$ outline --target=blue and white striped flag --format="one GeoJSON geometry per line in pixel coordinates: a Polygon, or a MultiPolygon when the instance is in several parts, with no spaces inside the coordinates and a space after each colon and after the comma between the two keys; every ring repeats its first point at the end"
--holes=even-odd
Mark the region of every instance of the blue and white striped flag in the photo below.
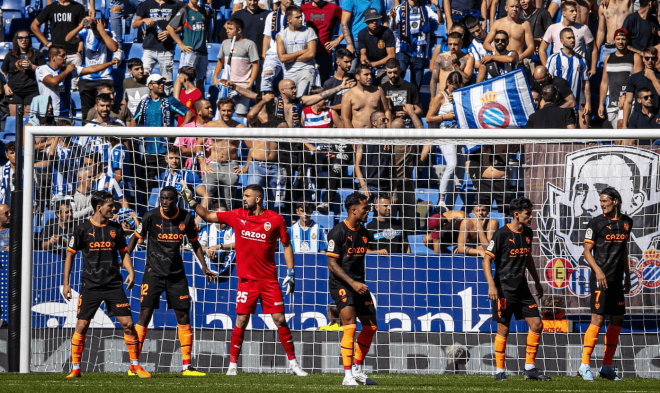
{"type": "Polygon", "coordinates": [[[459,128],[479,129],[488,128],[524,128],[530,115],[535,112],[531,94],[524,70],[522,68],[483,82],[456,90],[452,93],[455,113],[459,128]]]}

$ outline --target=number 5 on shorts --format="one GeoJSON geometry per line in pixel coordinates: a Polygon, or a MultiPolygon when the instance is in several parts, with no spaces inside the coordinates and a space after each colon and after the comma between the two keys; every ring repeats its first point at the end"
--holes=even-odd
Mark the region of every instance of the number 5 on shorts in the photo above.
{"type": "Polygon", "coordinates": [[[246,303],[248,294],[247,291],[237,291],[236,299],[237,303],[246,303]]]}

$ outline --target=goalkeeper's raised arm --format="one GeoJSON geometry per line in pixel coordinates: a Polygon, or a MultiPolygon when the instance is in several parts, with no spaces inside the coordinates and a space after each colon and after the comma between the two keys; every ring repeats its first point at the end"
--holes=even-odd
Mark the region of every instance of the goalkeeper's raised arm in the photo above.
{"type": "Polygon", "coordinates": [[[182,180],[180,183],[181,185],[181,190],[180,194],[183,200],[194,210],[197,215],[202,218],[205,222],[210,223],[218,223],[219,221],[217,213],[207,211],[207,208],[196,202],[195,198],[193,197],[192,193],[188,187],[186,182],[182,180]]]}

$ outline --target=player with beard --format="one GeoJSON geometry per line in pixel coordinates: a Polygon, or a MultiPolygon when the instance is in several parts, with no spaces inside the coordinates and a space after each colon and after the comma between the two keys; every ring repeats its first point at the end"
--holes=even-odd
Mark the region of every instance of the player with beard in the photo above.
{"type": "MultiPolygon", "coordinates": [[[[203,376],[207,374],[195,370],[191,365],[191,357],[193,341],[189,312],[191,304],[188,284],[180,251],[184,236],[188,237],[198,261],[205,261],[202,247],[198,241],[198,234],[195,228],[195,223],[190,213],[177,207],[178,199],[176,188],[169,186],[161,188],[159,197],[160,207],[145,213],[141,224],[130,239],[127,253],[131,253],[139,242],[147,240],[146,263],[144,275],[142,281],[140,297],[141,306],[138,322],[135,326],[138,338],[138,359],[146,336],[148,326],[155,310],[159,308],[161,294],[165,291],[169,309],[174,309],[178,325],[178,337],[180,342],[183,365],[181,376],[203,376]]],[[[200,264],[204,275],[208,278],[209,282],[217,280],[217,275],[210,271],[205,264],[200,264]]]]}
{"type": "Polygon", "coordinates": [[[362,224],[366,222],[368,214],[371,209],[367,196],[358,192],[354,192],[346,198],[344,204],[349,217],[334,227],[327,236],[328,246],[326,253],[330,272],[329,277],[329,290],[339,312],[343,328],[343,335],[341,341],[341,352],[345,375],[342,385],[349,386],[357,386],[359,381],[365,385],[376,385],[363,371],[363,364],[377,330],[377,324],[373,299],[368,286],[365,283],[365,268],[364,259],[367,253],[378,253],[382,255],[387,255],[387,250],[373,251],[369,248],[371,236],[366,228],[362,224]],[[356,326],[356,316],[361,321],[362,329],[357,339],[357,346],[354,345],[356,326]]]}
{"type": "Polygon", "coordinates": [[[135,277],[130,255],[127,251],[124,232],[120,224],[109,220],[114,216],[115,208],[112,194],[102,191],[92,193],[91,204],[95,211],[94,215],[88,220],[76,227],[67,248],[67,254],[64,266],[64,280],[61,294],[68,300],[72,299],[69,281],[71,271],[76,254],[81,250],[83,258],[82,286],[78,300],[77,322],[71,341],[72,372],[65,378],[81,378],[80,364],[86,336],[90,324],[102,301],[110,314],[116,316],[124,332],[124,340],[128,349],[131,364],[129,372],[137,374],[140,378],[151,378],[150,374],[139,365],[138,337],[134,327],[128,300],[122,286],[122,278],[118,263],[118,252],[122,263],[128,274],[125,282],[127,291],[133,287],[135,277]]]}
{"type": "Polygon", "coordinates": [[[535,367],[535,360],[543,327],[538,308],[538,304],[529,290],[526,271],[530,273],[535,282],[535,287],[539,298],[543,297],[543,291],[532,255],[532,247],[533,231],[529,226],[532,220],[532,203],[528,198],[520,197],[511,201],[509,208],[512,219],[510,223],[496,231],[486,250],[482,265],[489,288],[488,297],[493,303],[493,321],[497,323],[497,333],[494,342],[496,370],[495,381],[506,381],[505,366],[505,355],[507,338],[512,315],[518,320],[524,318],[529,327],[526,343],[525,379],[547,381],[551,379],[543,374],[535,367]],[[491,262],[495,267],[495,276],[493,277],[491,262]]]}
{"type": "Polygon", "coordinates": [[[618,191],[610,186],[600,191],[600,204],[603,214],[594,218],[589,222],[584,240],[584,257],[592,270],[590,277],[591,299],[591,322],[584,336],[582,362],[577,374],[587,381],[593,381],[594,377],[589,367],[591,356],[597,341],[599,332],[605,320],[605,315],[609,316],[610,321],[605,336],[605,349],[602,363],[602,367],[599,371],[600,376],[609,380],[621,381],[612,365],[624,320],[625,308],[625,296],[630,290],[631,285],[629,268],[628,243],[632,229],[633,221],[629,216],[621,213],[622,198],[618,191]]]}
{"type": "Polygon", "coordinates": [[[289,360],[290,373],[297,376],[307,376],[296,360],[293,341],[284,313],[284,302],[276,273],[275,253],[279,239],[284,249],[284,257],[287,267],[287,276],[282,285],[288,295],[292,294],[295,288],[294,254],[283,217],[275,212],[263,207],[264,191],[259,184],[251,184],[245,188],[243,194],[243,207],[225,212],[210,212],[195,201],[187,186],[182,182],[182,198],[208,223],[225,223],[235,230],[236,269],[239,280],[237,290],[236,324],[232,333],[230,349],[230,364],[227,372],[227,376],[235,376],[238,372],[237,364],[245,332],[250,320],[250,315],[256,312],[257,301],[261,300],[263,312],[270,315],[278,329],[278,335],[289,360]]]}

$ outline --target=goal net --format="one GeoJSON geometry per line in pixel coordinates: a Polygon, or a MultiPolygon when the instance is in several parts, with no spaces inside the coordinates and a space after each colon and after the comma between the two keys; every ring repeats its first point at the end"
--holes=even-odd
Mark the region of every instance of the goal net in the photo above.
{"type": "MultiPolygon", "coordinates": [[[[117,219],[130,234],[139,224],[145,212],[158,207],[158,189],[185,179],[199,202],[213,210],[242,208],[242,188],[255,182],[266,187],[266,206],[284,216],[295,251],[296,292],[285,300],[285,315],[293,334],[298,359],[304,370],[327,373],[341,372],[340,331],[336,331],[325,253],[327,232],[348,216],[342,202],[353,192],[369,193],[372,209],[365,224],[370,229],[372,250],[387,250],[389,255],[369,254],[366,259],[366,282],[372,293],[380,328],[365,364],[367,372],[402,373],[494,373],[493,340],[496,329],[481,259],[494,230],[508,223],[510,200],[525,195],[534,203],[532,253],[546,294],[538,302],[545,326],[536,365],[550,375],[572,375],[580,365],[583,333],[589,325],[590,271],[583,257],[583,242],[588,221],[601,213],[598,192],[610,185],[622,193],[622,211],[634,220],[629,249],[632,288],[625,298],[627,314],[614,364],[625,377],[660,377],[658,318],[660,275],[660,173],[660,150],[653,139],[613,140],[606,130],[550,139],[546,130],[536,138],[518,130],[517,138],[476,137],[472,130],[360,130],[150,129],[33,127],[27,130],[27,168],[25,184],[34,197],[25,204],[32,212],[32,236],[23,240],[32,257],[31,326],[22,328],[31,334],[30,372],[62,372],[70,369],[70,342],[76,319],[83,259],[77,255],[71,277],[73,300],[66,300],[61,293],[66,246],[73,227],[91,216],[89,193],[100,188],[115,193],[117,219]]],[[[203,371],[225,372],[229,364],[229,341],[235,320],[236,280],[234,251],[221,250],[219,244],[232,245],[233,229],[200,222],[202,246],[209,250],[204,261],[197,261],[188,242],[181,248],[192,301],[190,314],[194,337],[192,365],[203,371]],[[201,262],[220,275],[218,283],[207,283],[202,273],[201,262]]],[[[83,371],[124,372],[129,366],[121,327],[103,304],[93,318],[82,360],[83,371]]],[[[288,365],[273,322],[259,307],[250,320],[238,368],[244,372],[285,372],[288,365]]],[[[152,320],[140,361],[149,372],[180,372],[181,360],[176,318],[163,296],[152,320]]],[[[513,320],[506,352],[508,372],[523,372],[526,323],[513,320]]],[[[138,247],[132,256],[137,284],[127,292],[135,323],[140,309],[140,285],[145,268],[145,247],[138,247]]],[[[592,358],[592,367],[600,367],[604,345],[601,336],[592,358]]],[[[283,256],[276,253],[280,280],[287,274],[283,256]]]]}

